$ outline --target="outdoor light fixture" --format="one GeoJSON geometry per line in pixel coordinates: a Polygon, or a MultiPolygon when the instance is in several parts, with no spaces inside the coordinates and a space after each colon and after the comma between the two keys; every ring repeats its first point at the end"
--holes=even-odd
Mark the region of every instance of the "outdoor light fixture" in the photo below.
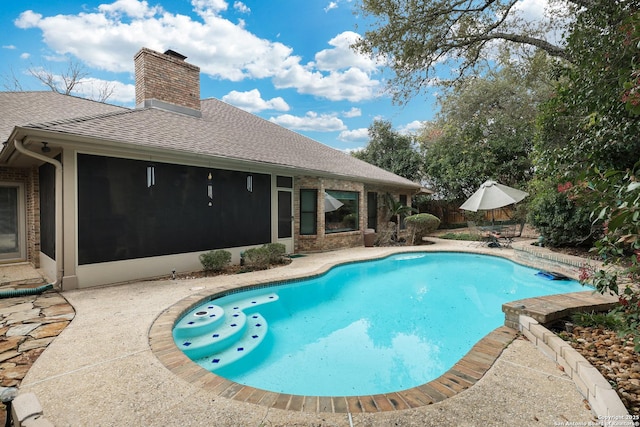
{"type": "Polygon", "coordinates": [[[213,188],[212,175],[210,171],[207,178],[207,194],[209,199],[208,206],[212,206],[213,194],[213,188]]]}
{"type": "Polygon", "coordinates": [[[50,146],[49,148],[48,146],[48,142],[42,142],[43,146],[41,147],[41,151],[44,153],[49,153],[51,150],[50,146]]]}
{"type": "Polygon", "coordinates": [[[147,166],[147,187],[149,188],[155,185],[155,167],[152,163],[147,166]]]}
{"type": "Polygon", "coordinates": [[[252,175],[248,175],[247,177],[246,184],[247,191],[252,192],[253,190],[253,177],[252,175]]]}

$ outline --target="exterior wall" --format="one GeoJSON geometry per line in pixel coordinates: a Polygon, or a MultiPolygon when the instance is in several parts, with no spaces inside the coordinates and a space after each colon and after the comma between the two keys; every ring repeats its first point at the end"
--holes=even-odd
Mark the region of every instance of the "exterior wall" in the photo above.
{"type": "Polygon", "coordinates": [[[32,264],[37,268],[39,267],[40,236],[40,211],[38,170],[36,167],[30,168],[14,168],[0,167],[0,182],[20,183],[24,185],[24,208],[26,212],[25,219],[26,245],[25,252],[26,260],[32,264]]]}
{"type": "Polygon", "coordinates": [[[143,48],[135,55],[136,105],[141,105],[146,100],[155,99],[172,104],[197,110],[201,109],[200,98],[200,68],[174,56],[159,53],[149,49],[143,48]]]}
{"type": "MultiPolygon", "coordinates": [[[[385,193],[391,193],[397,201],[400,194],[405,194],[410,202],[412,193],[408,190],[399,192],[396,188],[366,185],[360,182],[304,176],[296,177],[294,189],[294,241],[295,252],[308,252],[323,251],[360,246],[364,245],[363,232],[367,225],[367,192],[378,192],[377,220],[379,228],[388,222],[389,216],[385,203],[385,193]],[[325,190],[354,191],[359,192],[359,229],[355,231],[325,234],[324,211],[320,208],[324,205],[323,195],[325,190]],[[317,217],[317,235],[300,235],[300,189],[318,189],[317,204],[318,208],[317,217]]],[[[405,237],[406,230],[401,230],[400,237],[405,237]]]]}
{"type": "MultiPolygon", "coordinates": [[[[387,193],[392,195],[395,201],[399,200],[400,195],[407,195],[407,203],[411,204],[412,194],[409,190],[403,190],[399,191],[391,187],[366,185],[365,189],[365,198],[367,192],[374,192],[378,193],[377,202],[377,218],[378,228],[385,227],[390,220],[390,216],[385,199],[387,193]]],[[[399,238],[406,238],[408,235],[407,229],[404,229],[399,232],[399,238]]],[[[379,230],[376,230],[377,233],[379,230]]]]}
{"type": "Polygon", "coordinates": [[[362,246],[363,242],[362,230],[366,219],[366,196],[364,192],[364,184],[356,182],[305,176],[295,178],[294,193],[294,240],[295,252],[310,252],[362,246]],[[324,212],[322,208],[324,204],[324,190],[354,191],[359,192],[359,229],[355,231],[325,234],[324,212]],[[318,189],[318,195],[317,204],[318,208],[317,217],[317,235],[300,235],[300,189],[318,189]]]}

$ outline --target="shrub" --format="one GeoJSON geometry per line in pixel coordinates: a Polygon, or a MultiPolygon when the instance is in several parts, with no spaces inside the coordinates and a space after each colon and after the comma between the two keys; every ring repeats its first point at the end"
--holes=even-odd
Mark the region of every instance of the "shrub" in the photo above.
{"type": "Polygon", "coordinates": [[[251,248],[246,250],[244,253],[245,266],[257,269],[264,269],[268,268],[269,264],[269,257],[270,255],[267,249],[264,246],[259,248],[251,248]]]}
{"type": "Polygon", "coordinates": [[[622,323],[618,314],[614,312],[601,313],[591,312],[592,313],[584,312],[578,312],[571,315],[571,319],[574,324],[585,327],[601,327],[615,331],[617,331],[622,327],[622,323]]]}
{"type": "Polygon", "coordinates": [[[417,214],[405,218],[405,223],[412,237],[412,243],[421,242],[422,238],[432,233],[437,230],[440,224],[440,220],[433,215],[425,213],[417,214]]]}
{"type": "Polygon", "coordinates": [[[279,264],[283,262],[286,249],[285,245],[280,243],[270,243],[258,248],[252,248],[245,251],[243,257],[246,266],[256,269],[266,269],[273,264],[279,264]]]}
{"type": "Polygon", "coordinates": [[[201,254],[199,258],[204,270],[209,271],[217,272],[221,271],[230,264],[231,260],[231,253],[225,250],[216,250],[214,251],[210,251],[206,253],[201,254]]]}
{"type": "Polygon", "coordinates": [[[279,243],[269,243],[262,246],[267,250],[268,254],[268,260],[269,264],[278,264],[282,263],[286,252],[286,245],[279,243]]]}
{"type": "Polygon", "coordinates": [[[528,221],[544,238],[545,245],[553,247],[581,244],[586,245],[590,243],[597,237],[590,218],[591,212],[587,207],[580,205],[570,198],[567,194],[556,189],[547,187],[534,196],[528,207],[528,221]]]}

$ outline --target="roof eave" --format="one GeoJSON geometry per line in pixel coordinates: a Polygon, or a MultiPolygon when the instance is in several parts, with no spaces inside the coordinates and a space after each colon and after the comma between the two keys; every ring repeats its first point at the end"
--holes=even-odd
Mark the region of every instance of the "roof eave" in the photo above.
{"type": "Polygon", "coordinates": [[[103,148],[136,157],[160,156],[167,161],[178,155],[181,161],[187,161],[191,163],[220,166],[224,164],[237,168],[257,168],[262,170],[266,169],[286,172],[297,175],[308,175],[347,180],[357,180],[365,183],[411,189],[416,191],[420,190],[421,186],[408,180],[401,182],[391,180],[337,173],[323,170],[310,169],[276,163],[256,161],[230,157],[203,154],[180,150],[140,145],[70,133],[54,131],[29,127],[18,127],[14,128],[8,143],[0,153],[0,165],[5,159],[9,160],[15,150],[10,142],[14,139],[23,140],[27,143],[45,140],[51,144],[63,146],[73,144],[73,145],[88,144],[88,151],[100,151],[95,149],[103,148]]]}

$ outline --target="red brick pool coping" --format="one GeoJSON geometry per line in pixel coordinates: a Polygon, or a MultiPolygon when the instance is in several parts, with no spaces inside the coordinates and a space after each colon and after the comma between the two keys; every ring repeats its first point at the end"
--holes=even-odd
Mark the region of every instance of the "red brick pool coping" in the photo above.
{"type": "MultiPolygon", "coordinates": [[[[443,401],[469,388],[482,378],[508,345],[518,336],[520,326],[517,319],[522,315],[530,316],[543,324],[582,309],[602,310],[617,299],[587,291],[533,298],[505,303],[502,308],[505,315],[505,326],[495,329],[473,346],[468,353],[443,375],[425,384],[398,392],[364,396],[337,396],[331,397],[305,396],[275,393],[239,384],[211,373],[190,360],[173,342],[172,331],[175,323],[186,313],[201,303],[230,292],[261,286],[272,282],[266,281],[247,286],[230,285],[219,288],[215,293],[204,291],[185,298],[162,312],[150,328],[149,341],[152,352],[163,365],[177,376],[218,396],[280,409],[309,412],[358,413],[370,413],[400,410],[420,407],[443,401]]],[[[570,276],[574,276],[575,271],[563,268],[564,264],[581,266],[587,261],[572,256],[554,255],[554,261],[570,276]]],[[[527,245],[515,252],[536,252],[536,259],[548,257],[547,253],[537,254],[538,248],[532,249],[527,245]]],[[[538,263],[499,254],[490,254],[508,258],[515,262],[533,266],[538,263]]],[[[467,250],[457,250],[454,252],[472,252],[467,250]]],[[[286,280],[297,280],[297,276],[286,280]]],[[[333,266],[325,266],[323,270],[328,269],[333,266]]]]}
{"type": "Polygon", "coordinates": [[[467,389],[481,379],[508,345],[519,334],[516,330],[505,326],[497,328],[483,338],[460,360],[450,369],[440,377],[422,385],[398,392],[364,396],[306,396],[276,393],[239,384],[209,372],[192,361],[175,345],[172,335],[172,330],[177,320],[185,313],[204,301],[212,299],[213,295],[195,294],[180,301],[161,313],[151,327],[149,334],[149,342],[152,352],[163,365],[178,377],[215,395],[239,401],[285,410],[311,412],[356,413],[370,413],[401,410],[425,406],[447,399],[467,389]]]}

